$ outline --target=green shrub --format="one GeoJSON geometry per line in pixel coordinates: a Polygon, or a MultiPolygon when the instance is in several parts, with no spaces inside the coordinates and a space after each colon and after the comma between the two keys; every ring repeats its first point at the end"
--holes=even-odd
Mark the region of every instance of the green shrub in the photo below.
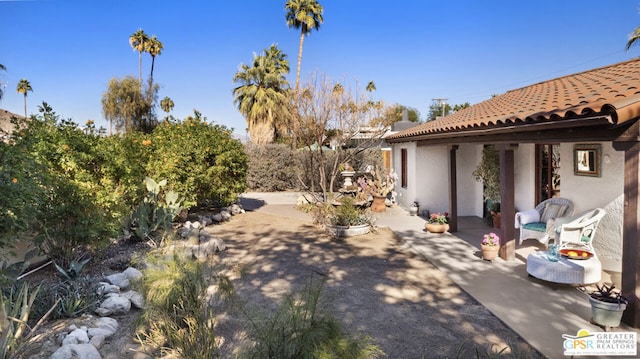
{"type": "Polygon", "coordinates": [[[240,142],[232,137],[232,131],[223,126],[210,124],[196,111],[193,117],[189,117],[180,123],[164,122],[155,129],[146,143],[153,149],[154,153],[147,164],[147,173],[150,177],[167,179],[171,190],[183,194],[185,198],[184,205],[188,207],[204,203],[213,203],[227,205],[237,200],[238,195],[245,191],[248,159],[240,142]]]}
{"type": "Polygon", "coordinates": [[[330,213],[328,217],[328,221],[330,225],[349,226],[361,225],[370,223],[370,219],[367,215],[365,210],[356,206],[354,198],[350,196],[342,196],[339,201],[340,204],[335,206],[332,205],[330,209],[330,213]]]}

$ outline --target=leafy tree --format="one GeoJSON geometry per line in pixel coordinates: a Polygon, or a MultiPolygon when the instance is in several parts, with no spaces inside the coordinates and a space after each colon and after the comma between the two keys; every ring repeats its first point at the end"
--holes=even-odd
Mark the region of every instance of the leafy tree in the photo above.
{"type": "Polygon", "coordinates": [[[156,56],[160,55],[164,47],[162,43],[162,42],[159,41],[155,35],[153,35],[149,41],[148,43],[147,50],[151,56],[152,57],[152,61],[150,77],[150,78],[152,82],[153,77],[154,65],[156,56]]]}
{"type": "Polygon", "coordinates": [[[31,91],[32,92],[33,90],[29,82],[25,79],[21,79],[18,84],[17,87],[17,91],[19,94],[23,94],[24,98],[24,108],[25,118],[27,118],[27,107],[26,105],[27,93],[31,91]]]}
{"type": "Polygon", "coordinates": [[[420,122],[420,114],[418,110],[414,108],[398,104],[388,107],[384,115],[385,119],[390,123],[398,122],[402,120],[403,112],[406,110],[408,114],[408,121],[417,123],[420,122]]]}
{"type": "Polygon", "coordinates": [[[150,39],[146,33],[141,29],[140,29],[130,36],[129,41],[130,45],[135,51],[139,52],[139,76],[140,88],[142,85],[142,53],[148,51],[148,47],[150,39]]]}
{"type": "Polygon", "coordinates": [[[429,112],[428,119],[433,120],[439,117],[443,117],[449,115],[452,111],[456,112],[471,106],[468,101],[462,104],[457,104],[452,107],[448,104],[445,103],[443,109],[442,103],[438,101],[434,101],[429,108],[429,112]],[[444,114],[443,112],[444,109],[444,114]]]}
{"type": "MultiPolygon", "coordinates": [[[[4,86],[2,81],[0,78],[0,99],[1,101],[4,93],[4,86]]],[[[0,71],[6,71],[6,67],[2,64],[0,64],[0,71]]]]}
{"type": "Polygon", "coordinates": [[[288,83],[285,76],[289,71],[289,65],[285,54],[274,45],[264,50],[262,55],[255,54],[251,66],[242,63],[239,70],[233,77],[233,82],[240,84],[233,90],[234,102],[241,113],[245,116],[251,141],[256,144],[264,144],[273,142],[277,134],[276,129],[286,121],[287,112],[286,105],[287,101],[288,83]]]}
{"type": "Polygon", "coordinates": [[[299,52],[297,62],[297,68],[295,88],[296,92],[297,92],[299,85],[301,64],[304,40],[305,35],[309,34],[313,30],[319,30],[320,26],[323,22],[323,7],[315,0],[288,0],[285,5],[287,26],[290,28],[300,29],[299,52]]]}
{"type": "Polygon", "coordinates": [[[366,88],[366,91],[370,93],[376,91],[376,86],[374,82],[375,81],[371,81],[367,84],[366,88]]]}
{"type": "Polygon", "coordinates": [[[130,75],[120,80],[114,77],[109,81],[107,90],[102,97],[102,102],[103,114],[110,122],[110,130],[112,134],[114,121],[116,129],[128,132],[134,130],[149,132],[156,124],[153,108],[156,102],[158,90],[159,86],[150,83],[146,90],[143,92],[138,81],[130,75]]]}

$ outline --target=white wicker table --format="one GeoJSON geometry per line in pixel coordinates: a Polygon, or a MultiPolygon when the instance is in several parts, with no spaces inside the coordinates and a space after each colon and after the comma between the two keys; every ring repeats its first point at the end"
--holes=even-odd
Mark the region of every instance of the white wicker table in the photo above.
{"type": "Polygon", "coordinates": [[[572,284],[579,285],[596,283],[601,280],[602,263],[595,256],[586,260],[571,260],[561,256],[557,262],[552,262],[547,259],[547,252],[543,251],[539,251],[528,255],[527,260],[527,270],[528,274],[536,278],[551,282],[567,284],[572,284]]]}

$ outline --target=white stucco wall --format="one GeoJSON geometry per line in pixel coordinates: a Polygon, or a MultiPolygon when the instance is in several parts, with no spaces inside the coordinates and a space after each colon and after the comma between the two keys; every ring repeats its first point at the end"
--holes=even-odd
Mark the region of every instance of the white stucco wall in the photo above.
{"type": "MultiPolygon", "coordinates": [[[[514,150],[514,170],[515,174],[514,181],[514,195],[516,211],[523,211],[531,209],[536,206],[535,199],[536,186],[535,185],[535,144],[521,144],[514,150]]],[[[561,167],[562,165],[562,158],[561,156],[561,167]]]]}
{"type": "Polygon", "coordinates": [[[481,160],[482,145],[470,145],[461,145],[457,151],[456,157],[457,165],[458,212],[458,216],[474,216],[483,217],[483,184],[475,180],[472,174],[481,160]]]}
{"type": "Polygon", "coordinates": [[[601,177],[575,176],[573,168],[573,144],[561,144],[561,158],[571,159],[570,163],[563,161],[560,173],[562,182],[561,187],[562,196],[570,199],[574,202],[576,213],[598,207],[605,209],[607,213],[599,225],[594,242],[594,246],[598,255],[602,259],[604,269],[616,271],[621,270],[622,244],[623,203],[624,183],[624,153],[613,149],[611,143],[600,143],[602,147],[602,160],[601,177]]]}
{"type": "Polygon", "coordinates": [[[416,142],[409,142],[407,143],[393,144],[393,165],[394,171],[398,174],[399,178],[395,188],[396,196],[396,203],[402,207],[407,208],[413,202],[415,197],[416,181],[415,175],[416,171],[416,142]],[[401,185],[401,149],[407,149],[407,186],[405,189],[401,185]]]}
{"type": "Polygon", "coordinates": [[[417,166],[415,185],[416,189],[414,194],[415,198],[410,201],[419,200],[421,210],[427,209],[431,212],[449,212],[449,185],[450,181],[449,172],[449,159],[447,146],[430,146],[426,147],[418,147],[416,160],[417,166]]]}

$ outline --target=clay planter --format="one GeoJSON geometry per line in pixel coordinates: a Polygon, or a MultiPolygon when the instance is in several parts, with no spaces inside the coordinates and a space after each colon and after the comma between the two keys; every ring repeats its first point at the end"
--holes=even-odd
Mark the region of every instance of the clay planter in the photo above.
{"type": "Polygon", "coordinates": [[[373,196],[373,201],[371,207],[371,211],[376,212],[384,212],[386,211],[386,207],[385,203],[386,197],[378,196],[373,196]]]}
{"type": "Polygon", "coordinates": [[[449,229],[449,224],[427,223],[425,223],[425,228],[428,232],[433,233],[443,233],[448,231],[449,229]]]}
{"type": "Polygon", "coordinates": [[[481,245],[482,255],[482,256],[484,260],[493,261],[498,255],[500,246],[495,246],[481,245]]]}

